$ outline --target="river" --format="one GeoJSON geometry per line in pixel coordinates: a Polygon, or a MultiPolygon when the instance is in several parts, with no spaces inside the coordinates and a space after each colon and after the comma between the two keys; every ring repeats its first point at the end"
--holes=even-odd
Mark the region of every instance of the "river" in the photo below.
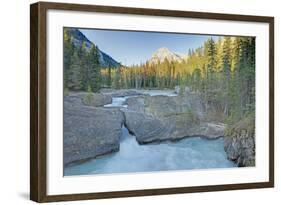
{"type": "MultiPolygon", "coordinates": [[[[182,170],[220,168],[226,168],[235,167],[236,165],[227,159],[224,149],[224,145],[223,138],[213,140],[209,140],[201,136],[196,137],[186,138],[176,142],[163,142],[159,144],[155,144],[139,145],[134,136],[129,133],[127,129],[123,126],[122,131],[122,135],[120,145],[120,150],[117,152],[109,154],[81,163],[73,164],[65,168],[64,175],[68,176],[73,175],[111,174],[116,173],[145,172],[159,171],[182,170]]],[[[105,105],[105,107],[122,107],[122,109],[126,109],[125,100],[129,97],[116,97],[111,104],[105,105]]],[[[171,91],[146,91],[146,94],[153,95],[163,95],[174,96],[175,94],[171,91]]]]}

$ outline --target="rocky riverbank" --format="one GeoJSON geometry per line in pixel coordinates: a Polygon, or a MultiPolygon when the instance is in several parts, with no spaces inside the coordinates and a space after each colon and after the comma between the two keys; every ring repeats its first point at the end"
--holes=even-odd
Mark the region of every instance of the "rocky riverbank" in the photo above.
{"type": "Polygon", "coordinates": [[[121,89],[117,90],[113,89],[102,89],[101,88],[100,93],[106,96],[115,97],[121,97],[132,96],[136,96],[143,95],[143,93],[137,90],[131,89],[121,89]]]}
{"type": "Polygon", "coordinates": [[[225,136],[225,150],[229,159],[236,162],[240,166],[252,166],[254,163],[254,148],[255,144],[254,139],[253,129],[243,129],[244,122],[231,128],[225,133],[226,125],[218,120],[211,119],[205,111],[204,104],[199,95],[195,93],[191,93],[185,89],[182,95],[171,94],[168,96],[161,95],[149,96],[147,91],[143,92],[135,90],[104,90],[100,93],[73,92],[64,97],[64,164],[67,165],[73,162],[84,160],[120,150],[119,149],[123,124],[127,128],[130,133],[134,135],[139,144],[158,143],[162,141],[176,141],[187,137],[200,136],[209,139],[215,139],[225,136]],[[112,98],[125,97],[126,101],[124,100],[126,106],[118,107],[107,107],[106,105],[112,103],[112,98]]]}
{"type": "Polygon", "coordinates": [[[255,120],[253,116],[249,116],[247,117],[235,124],[226,131],[225,136],[225,140],[224,145],[226,153],[227,153],[228,159],[234,161],[238,166],[242,167],[255,166],[255,120]]]}
{"type": "Polygon", "coordinates": [[[201,101],[198,95],[194,94],[190,94],[189,96],[146,96],[130,98],[127,101],[128,108],[124,110],[125,118],[125,125],[131,133],[135,135],[137,140],[140,144],[144,144],[154,142],[158,142],[166,140],[178,140],[186,137],[197,136],[204,136],[209,139],[213,139],[224,136],[225,125],[222,123],[208,121],[206,120],[201,101]]]}
{"type": "Polygon", "coordinates": [[[113,108],[107,109],[100,107],[96,107],[93,105],[106,105],[110,100],[100,94],[93,94],[92,98],[98,101],[87,106],[83,103],[83,99],[86,95],[86,93],[73,93],[64,97],[64,142],[63,140],[64,148],[64,165],[70,164],[70,163],[96,157],[105,154],[117,151],[119,150],[120,139],[122,131],[121,128],[124,122],[124,114],[118,109],[113,108]]]}

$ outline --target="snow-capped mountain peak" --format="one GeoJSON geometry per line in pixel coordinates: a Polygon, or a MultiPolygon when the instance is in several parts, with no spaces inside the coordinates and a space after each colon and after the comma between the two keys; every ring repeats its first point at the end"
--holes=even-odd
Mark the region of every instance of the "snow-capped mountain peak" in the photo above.
{"type": "Polygon", "coordinates": [[[153,64],[157,64],[159,62],[164,62],[166,58],[169,62],[175,61],[179,62],[183,60],[182,56],[171,51],[167,48],[165,47],[161,47],[153,53],[151,59],[150,58],[149,63],[153,64]]]}

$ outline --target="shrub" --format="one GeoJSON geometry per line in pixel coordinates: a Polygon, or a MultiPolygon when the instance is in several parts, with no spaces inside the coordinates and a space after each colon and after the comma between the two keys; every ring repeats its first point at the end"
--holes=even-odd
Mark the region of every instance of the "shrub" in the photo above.
{"type": "Polygon", "coordinates": [[[69,90],[67,87],[65,88],[64,89],[63,95],[65,96],[68,96],[69,94],[69,90]]]}
{"type": "Polygon", "coordinates": [[[183,96],[185,91],[185,87],[184,84],[181,84],[179,88],[179,96],[183,96]]]}
{"type": "Polygon", "coordinates": [[[93,101],[93,94],[90,86],[88,86],[87,90],[87,94],[82,98],[84,99],[82,99],[84,104],[89,105],[91,105],[93,101]]]}

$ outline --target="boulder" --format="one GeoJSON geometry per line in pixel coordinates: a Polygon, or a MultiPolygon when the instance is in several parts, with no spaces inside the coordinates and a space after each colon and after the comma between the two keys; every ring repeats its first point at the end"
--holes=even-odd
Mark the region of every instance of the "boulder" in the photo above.
{"type": "Polygon", "coordinates": [[[79,106],[83,105],[82,100],[82,98],[81,93],[71,93],[66,96],[64,96],[64,105],[71,106],[79,106]]]}
{"type": "Polygon", "coordinates": [[[145,112],[145,98],[143,97],[132,97],[127,99],[126,98],[125,104],[127,105],[127,109],[133,111],[137,111],[143,113],[145,112]]]}
{"type": "Polygon", "coordinates": [[[142,95],[144,94],[140,92],[140,91],[132,89],[116,89],[118,90],[112,89],[102,89],[100,92],[105,95],[107,96],[116,97],[120,97],[133,96],[137,96],[142,95]]]}
{"type": "Polygon", "coordinates": [[[202,105],[199,97],[195,95],[187,96],[175,96],[171,97],[167,96],[148,96],[136,97],[127,99],[127,110],[125,110],[125,124],[130,132],[131,132],[135,135],[138,142],[143,144],[157,141],[170,140],[177,140],[191,136],[203,136],[209,139],[214,139],[223,136],[225,128],[225,125],[221,123],[209,122],[204,122],[204,115],[202,105]]]}
{"type": "Polygon", "coordinates": [[[190,92],[190,88],[186,86],[184,87],[179,86],[175,86],[175,93],[179,95],[189,95],[191,91],[190,92]]]}
{"type": "Polygon", "coordinates": [[[187,113],[193,113],[201,117],[203,116],[203,109],[201,101],[199,97],[195,95],[190,95],[189,97],[183,96],[167,96],[159,95],[157,96],[147,96],[135,97],[127,99],[126,102],[128,110],[131,110],[143,112],[147,114],[156,116],[161,117],[168,117],[172,115],[187,113]]]}
{"type": "Polygon", "coordinates": [[[224,144],[224,148],[227,154],[228,159],[234,161],[238,166],[243,167],[255,166],[255,121],[253,117],[248,117],[243,119],[234,125],[225,133],[224,144]]]}
{"type": "Polygon", "coordinates": [[[101,155],[119,150],[119,145],[120,139],[122,132],[121,128],[124,122],[124,116],[122,112],[117,109],[109,109],[86,106],[81,106],[69,105],[69,103],[64,103],[64,117],[63,119],[64,123],[63,127],[64,131],[63,141],[64,147],[63,151],[64,153],[64,165],[67,165],[73,162],[94,158],[101,155]]]}
{"type": "Polygon", "coordinates": [[[105,95],[98,93],[89,93],[87,94],[82,97],[82,101],[84,105],[90,106],[99,107],[103,106],[107,104],[111,104],[112,102],[112,97],[107,95],[105,95]]]}
{"type": "Polygon", "coordinates": [[[136,140],[141,144],[149,143],[158,141],[162,141],[170,138],[169,126],[168,126],[162,121],[158,119],[140,112],[130,111],[125,111],[127,110],[124,111],[125,117],[125,125],[129,132],[136,136],[136,140]]]}
{"type": "Polygon", "coordinates": [[[200,124],[197,129],[199,130],[195,132],[201,133],[200,134],[200,135],[209,139],[216,139],[224,136],[224,133],[226,128],[226,124],[222,123],[214,122],[204,122],[200,124]]]}
{"type": "Polygon", "coordinates": [[[100,93],[96,93],[78,92],[71,92],[70,94],[64,97],[64,102],[69,104],[73,106],[75,105],[79,106],[84,105],[98,107],[104,106],[104,105],[112,103],[112,97],[108,95],[104,95],[100,93]]]}

